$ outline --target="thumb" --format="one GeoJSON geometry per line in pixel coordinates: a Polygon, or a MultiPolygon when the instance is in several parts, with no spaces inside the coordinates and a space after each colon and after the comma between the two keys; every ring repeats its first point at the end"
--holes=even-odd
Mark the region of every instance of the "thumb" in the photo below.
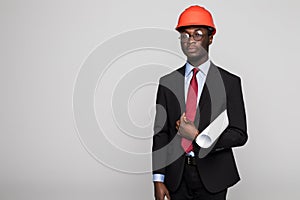
{"type": "Polygon", "coordinates": [[[184,120],[185,116],[186,118],[185,112],[181,115],[180,120],[184,120]]]}
{"type": "Polygon", "coordinates": [[[185,111],[182,115],[182,118],[185,123],[188,123],[189,120],[187,119],[185,111]]]}

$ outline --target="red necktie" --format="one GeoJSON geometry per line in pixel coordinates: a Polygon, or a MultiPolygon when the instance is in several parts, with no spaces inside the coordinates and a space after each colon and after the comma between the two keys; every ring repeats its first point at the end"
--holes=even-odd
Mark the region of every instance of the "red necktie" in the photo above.
{"type": "MultiPolygon", "coordinates": [[[[198,68],[193,68],[193,74],[188,90],[186,104],[186,118],[190,121],[194,122],[195,117],[196,113],[197,105],[198,87],[197,78],[196,80],[196,75],[199,70],[198,68]]],[[[188,153],[193,150],[192,141],[185,138],[182,138],[181,143],[182,148],[184,149],[186,153],[188,153]]]]}

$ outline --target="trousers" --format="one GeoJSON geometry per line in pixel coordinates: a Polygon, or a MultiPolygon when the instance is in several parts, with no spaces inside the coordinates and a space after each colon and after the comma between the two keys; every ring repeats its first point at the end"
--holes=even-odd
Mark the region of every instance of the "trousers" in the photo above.
{"type": "Polygon", "coordinates": [[[207,190],[204,186],[202,182],[198,171],[196,166],[195,165],[191,165],[185,164],[185,166],[183,176],[179,187],[175,192],[171,193],[170,194],[171,199],[174,200],[226,200],[227,189],[224,190],[217,193],[212,193],[207,190]]]}

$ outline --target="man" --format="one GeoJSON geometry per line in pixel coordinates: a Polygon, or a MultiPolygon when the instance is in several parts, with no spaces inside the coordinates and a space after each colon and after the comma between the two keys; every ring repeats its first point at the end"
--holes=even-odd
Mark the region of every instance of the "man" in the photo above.
{"type": "Polygon", "coordinates": [[[236,184],[240,180],[233,154],[232,148],[244,145],[248,138],[246,124],[246,118],[241,86],[241,81],[239,77],[215,65],[210,61],[208,53],[216,30],[211,14],[205,8],[198,6],[191,6],[180,15],[176,29],[180,34],[181,48],[187,59],[186,65],[161,78],[159,84],[156,101],[157,105],[154,127],[153,146],[153,179],[156,199],[161,200],[166,198],[174,200],[206,200],[210,199],[219,200],[226,200],[227,188],[236,184]],[[215,140],[210,142],[209,147],[203,145],[204,131],[210,137],[210,125],[224,113],[226,114],[228,123],[215,140]],[[204,150],[209,152],[201,156],[204,150]]]}

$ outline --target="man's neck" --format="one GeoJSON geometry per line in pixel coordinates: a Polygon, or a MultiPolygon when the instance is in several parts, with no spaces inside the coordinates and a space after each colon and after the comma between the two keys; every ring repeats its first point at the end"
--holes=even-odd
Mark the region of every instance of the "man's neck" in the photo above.
{"type": "Polygon", "coordinates": [[[197,67],[204,63],[208,60],[208,56],[205,56],[200,59],[194,59],[188,58],[188,60],[187,60],[193,67],[197,67]]]}

